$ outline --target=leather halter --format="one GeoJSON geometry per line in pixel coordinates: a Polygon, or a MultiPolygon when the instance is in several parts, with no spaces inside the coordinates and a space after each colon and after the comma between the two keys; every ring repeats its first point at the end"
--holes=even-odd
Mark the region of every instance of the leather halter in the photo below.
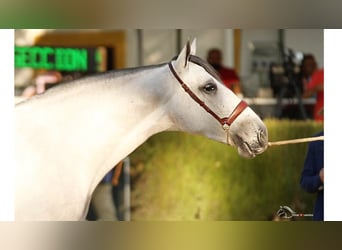
{"type": "Polygon", "coordinates": [[[231,125],[235,120],[248,106],[248,105],[245,101],[241,100],[239,103],[228,117],[224,117],[222,118],[220,117],[202,101],[188,86],[179,76],[176,72],[171,62],[168,63],[170,70],[178,81],[187,94],[188,93],[191,98],[196,102],[206,111],[210,114],[221,124],[223,129],[226,131],[230,128],[231,125]]]}

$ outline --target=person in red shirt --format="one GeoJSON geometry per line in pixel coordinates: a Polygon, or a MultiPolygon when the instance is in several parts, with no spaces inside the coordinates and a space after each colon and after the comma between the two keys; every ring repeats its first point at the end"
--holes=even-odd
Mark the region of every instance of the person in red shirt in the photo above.
{"type": "Polygon", "coordinates": [[[320,69],[315,71],[312,75],[311,79],[307,84],[305,87],[303,95],[304,98],[316,95],[316,103],[314,107],[314,120],[319,121],[323,121],[324,119],[323,113],[324,101],[324,69],[320,69]]]}
{"type": "Polygon", "coordinates": [[[216,70],[221,78],[222,81],[225,85],[227,87],[233,91],[234,93],[239,94],[241,95],[240,80],[234,69],[228,68],[223,66],[222,63],[222,53],[219,49],[215,48],[208,50],[207,59],[208,63],[216,70]]]}
{"type": "MultiPolygon", "coordinates": [[[[317,63],[315,58],[313,54],[304,54],[300,67],[299,78],[299,87],[302,94],[303,94],[305,89],[307,85],[310,81],[313,73],[317,70],[317,63]]],[[[313,119],[314,115],[314,106],[312,105],[305,105],[306,112],[308,116],[308,117],[313,119]]]]}

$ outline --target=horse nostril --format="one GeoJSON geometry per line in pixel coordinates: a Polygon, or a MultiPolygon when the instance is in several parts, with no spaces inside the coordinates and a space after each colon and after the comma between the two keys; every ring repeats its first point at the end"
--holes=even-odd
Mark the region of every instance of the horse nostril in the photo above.
{"type": "Polygon", "coordinates": [[[257,138],[257,139],[260,145],[267,145],[267,140],[268,142],[267,136],[265,130],[261,129],[258,131],[257,138]]]}

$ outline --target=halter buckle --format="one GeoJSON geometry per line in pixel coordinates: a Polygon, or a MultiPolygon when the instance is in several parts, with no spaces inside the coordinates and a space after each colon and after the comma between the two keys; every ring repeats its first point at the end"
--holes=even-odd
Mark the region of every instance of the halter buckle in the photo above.
{"type": "Polygon", "coordinates": [[[223,130],[228,131],[230,127],[227,123],[224,123],[222,126],[223,130]]]}

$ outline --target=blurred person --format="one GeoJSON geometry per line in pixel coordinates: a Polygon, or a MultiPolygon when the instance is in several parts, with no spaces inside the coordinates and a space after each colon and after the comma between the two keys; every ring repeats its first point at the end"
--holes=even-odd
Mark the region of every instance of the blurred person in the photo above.
{"type": "Polygon", "coordinates": [[[119,185],[119,178],[122,171],[123,161],[120,161],[112,170],[108,172],[102,180],[95,189],[93,193],[90,208],[90,212],[96,215],[87,216],[89,219],[94,217],[98,220],[107,220],[114,221],[118,220],[116,209],[114,201],[112,194],[112,187],[119,185]]]}
{"type": "Polygon", "coordinates": [[[39,73],[35,79],[35,85],[31,85],[25,88],[22,94],[22,97],[27,98],[29,98],[37,94],[40,94],[44,92],[49,88],[60,82],[63,78],[62,74],[60,72],[56,71],[43,71],[39,73]]]}
{"type": "MultiPolygon", "coordinates": [[[[309,81],[312,79],[312,75],[317,69],[317,63],[315,58],[313,54],[304,54],[303,58],[300,65],[300,70],[298,80],[299,85],[301,93],[302,95],[309,81]]],[[[314,106],[312,105],[305,105],[306,113],[308,116],[308,118],[313,119],[314,115],[314,106]]]]}
{"type": "Polygon", "coordinates": [[[304,98],[306,98],[314,96],[316,98],[316,102],[314,106],[313,113],[313,117],[315,121],[324,121],[323,109],[324,105],[324,69],[319,69],[314,71],[311,78],[308,82],[304,87],[303,99],[304,98]]]}
{"type": "Polygon", "coordinates": [[[222,61],[222,51],[216,48],[213,48],[208,51],[207,56],[207,60],[208,62],[218,73],[225,86],[226,86],[230,89],[236,94],[242,96],[240,84],[240,80],[237,74],[234,69],[223,66],[222,61]]]}
{"type": "Polygon", "coordinates": [[[36,89],[36,87],[32,85],[29,85],[31,86],[26,87],[22,93],[21,96],[25,98],[29,98],[37,94],[36,89]]]}
{"type": "Polygon", "coordinates": [[[300,81],[302,82],[303,88],[304,90],[304,88],[311,79],[312,75],[317,69],[317,63],[315,59],[314,55],[310,54],[304,54],[303,58],[301,62],[300,69],[300,81]]]}
{"type": "Polygon", "coordinates": [[[47,71],[38,75],[35,80],[37,94],[43,93],[46,90],[61,81],[63,77],[61,73],[57,71],[47,71]]]}
{"type": "MultiPolygon", "coordinates": [[[[303,169],[301,175],[300,184],[302,188],[306,191],[310,193],[316,193],[317,195],[315,204],[314,208],[313,219],[314,220],[320,221],[324,219],[324,194],[323,190],[324,180],[324,141],[315,141],[309,143],[303,169]]],[[[321,131],[321,132],[314,136],[323,136],[325,132],[321,131]]]]}

